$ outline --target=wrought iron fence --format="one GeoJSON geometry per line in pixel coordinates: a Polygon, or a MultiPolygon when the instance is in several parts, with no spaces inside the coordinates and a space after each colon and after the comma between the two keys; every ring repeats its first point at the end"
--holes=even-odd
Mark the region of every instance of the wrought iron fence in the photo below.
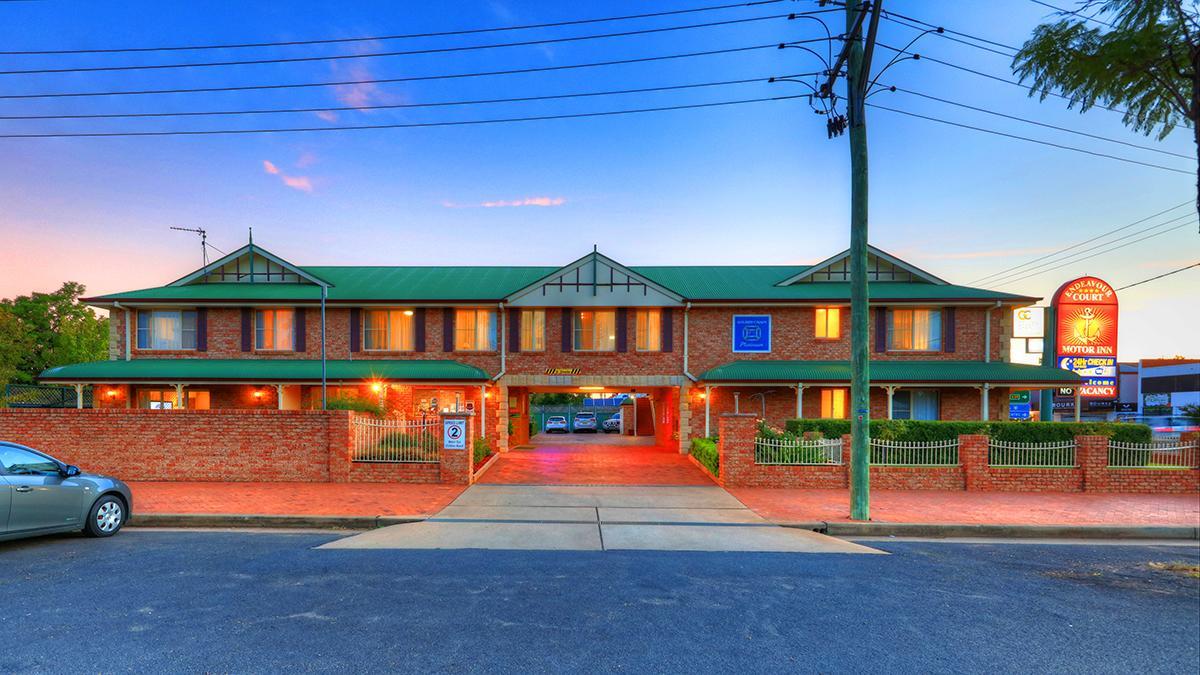
{"type": "Polygon", "coordinates": [[[398,463],[435,463],[439,461],[440,439],[440,423],[435,420],[381,420],[356,416],[352,421],[352,438],[351,459],[355,462],[398,463]]]}
{"type": "Polygon", "coordinates": [[[870,442],[870,464],[880,466],[959,466],[959,443],[957,439],[938,441],[894,441],[872,438],[870,442]]]}
{"type": "MultiPolygon", "coordinates": [[[[16,384],[7,384],[4,389],[3,404],[9,407],[18,408],[77,408],[77,399],[74,387],[50,385],[16,384]]],[[[88,408],[93,407],[93,389],[91,385],[83,387],[83,407],[88,408]]]]}
{"type": "Polygon", "coordinates": [[[1108,467],[1113,468],[1166,469],[1188,469],[1200,467],[1200,442],[1183,443],[1177,440],[1159,440],[1146,444],[1124,443],[1110,440],[1108,450],[1108,467]]]}
{"type": "Polygon", "coordinates": [[[838,439],[767,438],[757,437],[755,443],[755,463],[762,465],[837,465],[842,463],[842,441],[838,439]]]}
{"type": "Polygon", "coordinates": [[[1005,442],[992,439],[989,444],[989,465],[994,467],[1077,468],[1075,441],[1037,443],[1005,442]]]}

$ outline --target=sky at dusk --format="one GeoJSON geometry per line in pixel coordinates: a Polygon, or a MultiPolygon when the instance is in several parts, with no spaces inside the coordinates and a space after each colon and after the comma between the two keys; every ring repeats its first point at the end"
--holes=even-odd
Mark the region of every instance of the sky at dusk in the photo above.
{"type": "MultiPolygon", "coordinates": [[[[168,226],[206,228],[214,246],[229,252],[243,243],[251,226],[257,243],[301,265],[566,264],[598,245],[600,251],[625,264],[809,264],[848,246],[848,140],[827,140],[824,120],[799,99],[645,114],[471,126],[198,137],[0,139],[0,297],[50,290],[71,279],[98,293],[162,285],[200,266],[198,241],[168,226]]],[[[1184,203],[1195,195],[1195,161],[1006,120],[898,91],[872,95],[870,103],[1183,170],[1178,173],[980,133],[877,109],[870,110],[871,243],[955,283],[965,284],[1184,203]]],[[[761,79],[823,69],[818,57],[800,50],[762,49],[657,62],[513,75],[257,91],[0,100],[1,116],[340,107],[354,110],[243,116],[67,120],[0,120],[0,134],[398,124],[566,114],[750,99],[806,93],[804,86],[761,79]],[[760,80],[736,85],[534,102],[369,111],[368,106],[635,89],[745,79],[760,80]]],[[[721,1],[595,2],[286,2],[95,3],[48,1],[0,3],[0,49],[7,51],[214,44],[388,35],[539,23],[716,5],[721,1]]],[[[543,67],[754,46],[825,36],[817,22],[779,19],[587,41],[446,53],[227,67],[0,75],[0,96],[388,78],[543,67]]],[[[109,54],[0,56],[1,71],[355,54],[510,42],[704,23],[817,9],[816,2],[790,2],[631,21],[446,37],[247,49],[109,54]]],[[[1031,100],[1021,88],[924,60],[898,63],[879,81],[924,94],[1194,157],[1188,129],[1178,130],[1162,142],[1131,133],[1111,110],[1069,111],[1060,99],[1031,100]]],[[[1121,292],[1121,359],[1200,354],[1199,268],[1121,292]]],[[[1037,276],[981,286],[1045,297],[1074,275],[1095,274],[1120,287],[1200,260],[1198,227],[1186,218],[1152,232],[1163,235],[1037,276]]],[[[887,0],[884,8],[1003,44],[1019,45],[1050,10],[1026,0],[954,2],[887,0]]],[[[1008,58],[929,34],[915,52],[1010,79],[1008,58]]],[[[885,20],[879,42],[899,48],[918,32],[885,20]]],[[[1111,237],[1121,236],[1195,211],[1186,206],[1111,237]]],[[[835,33],[842,29],[841,13],[824,15],[835,33]]],[[[892,56],[881,48],[877,66],[892,56]]]]}

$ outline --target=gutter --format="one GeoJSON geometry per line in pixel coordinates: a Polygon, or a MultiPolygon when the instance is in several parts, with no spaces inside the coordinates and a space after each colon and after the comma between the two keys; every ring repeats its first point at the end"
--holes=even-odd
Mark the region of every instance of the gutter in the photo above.
{"type": "Polygon", "coordinates": [[[124,360],[131,361],[131,349],[130,338],[131,334],[130,319],[130,308],[126,306],[122,306],[119,301],[113,301],[113,307],[124,310],[125,317],[124,324],[125,331],[124,346],[125,353],[124,360]]]}
{"type": "Polygon", "coordinates": [[[489,381],[496,382],[506,374],[506,351],[507,347],[506,338],[507,334],[506,323],[506,314],[504,305],[502,302],[498,304],[498,314],[499,316],[498,327],[500,334],[499,338],[500,342],[500,371],[489,381]]]}
{"type": "Polygon", "coordinates": [[[687,378],[693,382],[698,382],[699,378],[692,374],[689,369],[689,312],[692,303],[690,301],[685,304],[684,310],[683,335],[683,373],[687,378]]]}

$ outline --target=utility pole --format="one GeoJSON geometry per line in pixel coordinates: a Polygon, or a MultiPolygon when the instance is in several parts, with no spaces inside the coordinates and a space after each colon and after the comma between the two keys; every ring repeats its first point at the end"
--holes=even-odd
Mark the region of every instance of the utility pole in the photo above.
{"type": "Polygon", "coordinates": [[[867,134],[864,101],[871,83],[870,72],[882,0],[860,3],[846,2],[846,31],[843,49],[820,92],[825,96],[834,97],[833,88],[842,66],[846,65],[847,103],[847,123],[850,139],[851,182],[850,288],[851,300],[851,476],[850,483],[852,520],[870,520],[869,477],[869,428],[870,412],[869,339],[869,294],[867,272],[868,220],[868,163],[867,134]],[[869,24],[864,44],[862,29],[869,11],[869,24]]]}

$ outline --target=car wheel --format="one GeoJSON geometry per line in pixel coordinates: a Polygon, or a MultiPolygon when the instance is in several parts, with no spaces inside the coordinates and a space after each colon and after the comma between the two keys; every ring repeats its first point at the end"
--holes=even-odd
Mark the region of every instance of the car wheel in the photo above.
{"type": "Polygon", "coordinates": [[[104,495],[93,504],[84,528],[85,534],[92,537],[108,537],[117,533],[123,525],[126,517],[125,505],[119,498],[113,495],[104,495]]]}

